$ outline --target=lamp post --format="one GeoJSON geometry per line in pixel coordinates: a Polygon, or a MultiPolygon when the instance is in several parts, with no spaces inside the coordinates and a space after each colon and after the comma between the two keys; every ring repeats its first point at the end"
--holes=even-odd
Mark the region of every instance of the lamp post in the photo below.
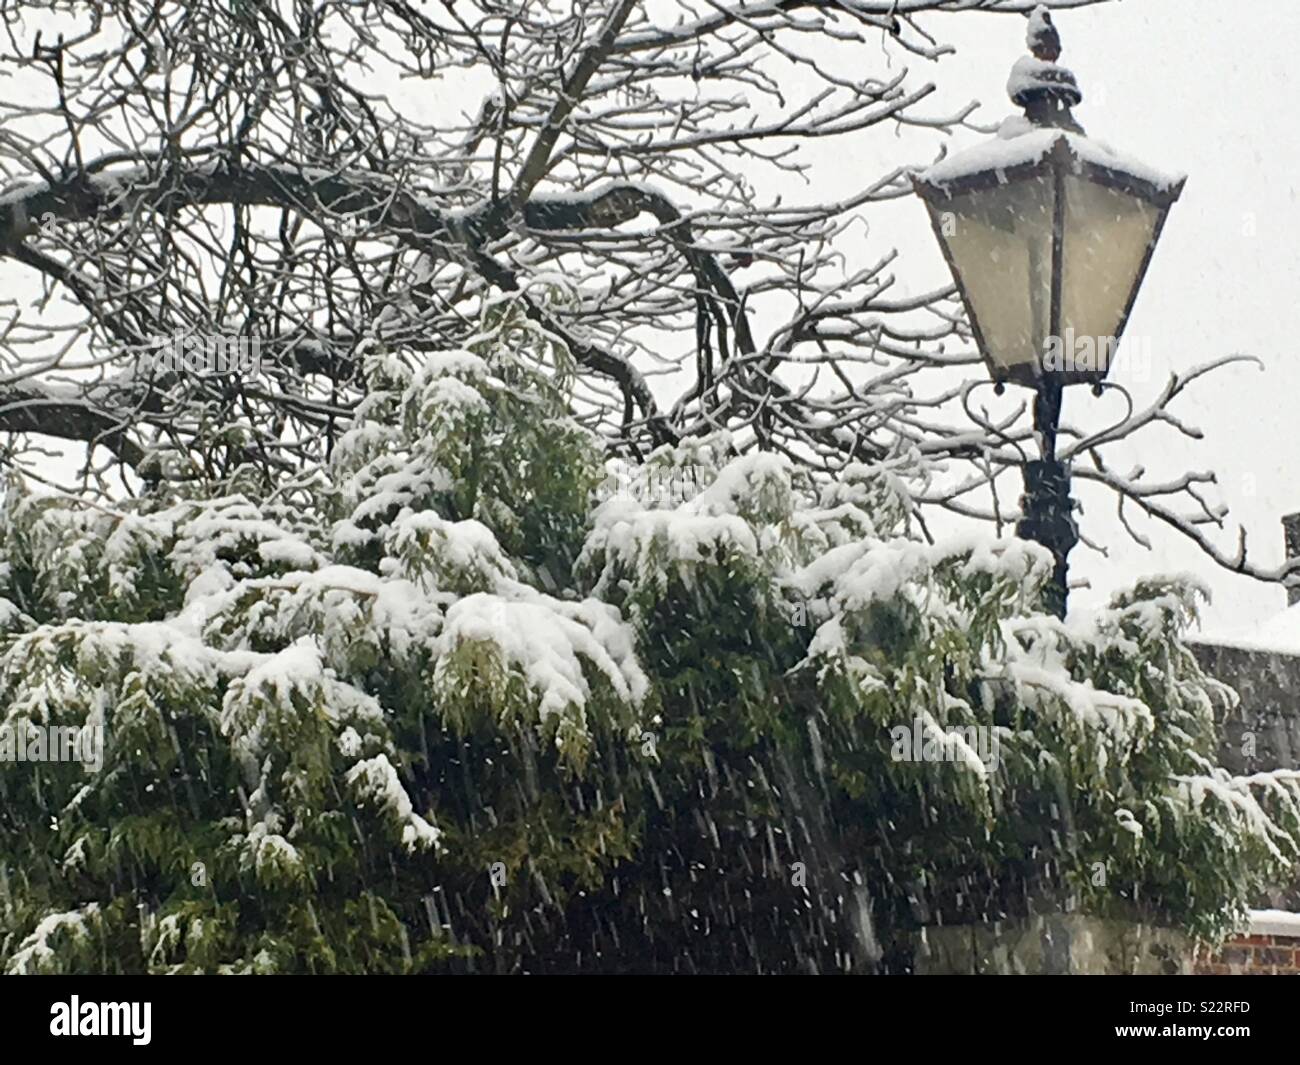
{"type": "Polygon", "coordinates": [[[1056,562],[1047,607],[1063,618],[1066,606],[1068,555],[1078,539],[1069,487],[1070,465],[1057,457],[1056,440],[1065,386],[1088,382],[1099,395],[1170,206],[1179,197],[1185,178],[1170,179],[1087,138],[1070,110],[1083,99],[1073,72],[1059,65],[1060,39],[1045,6],[1030,15],[1027,41],[1031,54],[1015,63],[1007,89],[1024,114],[1006,120],[992,141],[942,161],[913,177],[964,303],[973,336],[999,393],[1008,382],[1035,390],[1033,417],[1041,457],[1024,465],[1025,491],[1017,534],[1049,548],[1056,562]]]}

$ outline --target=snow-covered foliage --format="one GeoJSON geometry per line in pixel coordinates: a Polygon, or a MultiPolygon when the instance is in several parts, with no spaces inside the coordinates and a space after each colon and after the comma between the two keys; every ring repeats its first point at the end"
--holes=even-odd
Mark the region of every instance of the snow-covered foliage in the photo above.
{"type": "Polygon", "coordinates": [[[1252,892],[1296,859],[1300,787],[1283,773],[1235,780],[1213,764],[1214,718],[1233,695],[1201,672],[1179,637],[1194,616],[1195,588],[1153,580],[1096,615],[1058,622],[1035,607],[1050,561],[1035,545],[974,535],[932,544],[913,536],[906,495],[888,466],[855,465],[823,484],[772,453],[735,454],[726,435],[686,441],[619,471],[624,490],[612,492],[598,441],[567,416],[563,352],[506,309],[494,308],[467,349],[429,354],[416,368],[382,350],[368,355],[369,398],[327,466],[268,490],[237,477],[108,509],[7,485],[0,557],[0,724],[102,724],[108,736],[98,773],[74,763],[0,763],[0,964],[9,971],[418,971],[458,965],[494,969],[821,969],[901,960],[907,933],[921,925],[1012,914],[1038,896],[1097,912],[1143,914],[1212,937],[1243,917],[1252,892]],[[656,494],[665,470],[690,470],[691,491],[656,494]],[[916,759],[896,758],[896,736],[912,729],[923,743],[916,759]]]}

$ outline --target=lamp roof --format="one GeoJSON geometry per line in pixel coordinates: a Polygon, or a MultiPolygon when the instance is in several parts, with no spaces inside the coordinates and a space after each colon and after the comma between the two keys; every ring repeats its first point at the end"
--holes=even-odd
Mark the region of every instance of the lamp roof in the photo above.
{"type": "Polygon", "coordinates": [[[915,183],[924,190],[951,193],[991,174],[999,184],[1011,180],[1018,171],[1029,171],[1045,164],[1054,156],[1072,164],[1072,170],[1094,169],[1113,178],[1127,178],[1136,191],[1157,200],[1176,198],[1185,180],[1185,175],[1166,173],[1118,152],[1099,140],[1054,128],[1038,128],[1023,116],[1012,116],[1005,120],[994,137],[940,161],[915,175],[915,183]]]}

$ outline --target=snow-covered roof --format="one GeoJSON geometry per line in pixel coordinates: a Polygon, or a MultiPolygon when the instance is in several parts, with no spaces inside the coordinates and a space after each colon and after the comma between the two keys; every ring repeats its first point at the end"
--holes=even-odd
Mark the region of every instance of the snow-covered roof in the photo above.
{"type": "Polygon", "coordinates": [[[1191,637],[1194,642],[1224,646],[1251,651],[1300,655],[1300,604],[1296,604],[1261,622],[1249,626],[1222,630],[1205,629],[1191,637]]]}
{"type": "Polygon", "coordinates": [[[1171,191],[1185,179],[1184,175],[1165,173],[1115,151],[1108,145],[1096,139],[1054,128],[1040,128],[1021,115],[1008,117],[999,127],[996,136],[938,162],[916,176],[924,184],[941,186],[954,183],[978,173],[1009,170],[1018,166],[1042,162],[1062,139],[1075,156],[1082,161],[1128,174],[1164,192],[1171,191]]]}
{"type": "Polygon", "coordinates": [[[1294,937],[1300,937],[1300,913],[1274,909],[1250,911],[1248,933],[1254,935],[1276,935],[1294,937]]]}

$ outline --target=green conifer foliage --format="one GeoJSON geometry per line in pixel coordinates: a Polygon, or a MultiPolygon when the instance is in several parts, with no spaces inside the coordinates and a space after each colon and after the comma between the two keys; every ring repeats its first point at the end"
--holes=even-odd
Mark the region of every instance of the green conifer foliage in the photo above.
{"type": "Polygon", "coordinates": [[[1235,779],[1214,764],[1214,718],[1235,696],[1201,671],[1180,638],[1194,618],[1198,591],[1181,580],[1148,580],[1099,613],[1059,622],[1035,606],[1050,560],[1037,546],[979,535],[927,544],[910,527],[907,494],[888,465],[851,467],[822,484],[770,452],[737,457],[725,436],[687,441],[634,462],[612,460],[572,415],[568,354],[506,305],[494,306],[474,343],[412,363],[387,350],[367,354],[368,398],[329,464],[266,490],[256,479],[176,483],[116,509],[6,486],[0,552],[0,723],[9,728],[103,728],[102,762],[0,760],[0,966],[10,972],[822,971],[907,966],[909,936],[924,924],[997,918],[1043,903],[1167,923],[1212,940],[1230,928],[1258,889],[1293,866],[1300,837],[1300,788],[1293,773],[1235,779]]]}

